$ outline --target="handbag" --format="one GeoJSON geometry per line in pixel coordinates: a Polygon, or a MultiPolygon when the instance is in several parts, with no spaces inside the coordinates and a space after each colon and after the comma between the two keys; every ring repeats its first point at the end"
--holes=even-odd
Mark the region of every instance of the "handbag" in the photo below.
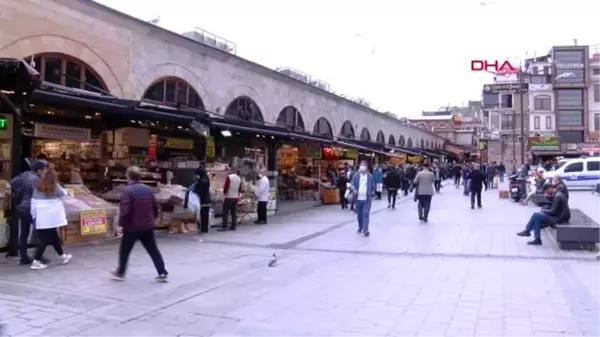
{"type": "Polygon", "coordinates": [[[347,189],[345,193],[344,197],[350,204],[353,200],[354,196],[350,189],[347,189]]]}

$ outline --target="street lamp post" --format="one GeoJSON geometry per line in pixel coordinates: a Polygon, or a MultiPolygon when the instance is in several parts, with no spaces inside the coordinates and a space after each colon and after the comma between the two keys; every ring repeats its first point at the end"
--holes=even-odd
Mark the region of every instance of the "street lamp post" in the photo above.
{"type": "Polygon", "coordinates": [[[524,118],[524,107],[523,109],[524,101],[524,77],[525,75],[523,65],[519,69],[519,80],[520,102],[520,120],[521,126],[520,124],[521,144],[521,164],[524,165],[525,163],[525,141],[524,118]]]}

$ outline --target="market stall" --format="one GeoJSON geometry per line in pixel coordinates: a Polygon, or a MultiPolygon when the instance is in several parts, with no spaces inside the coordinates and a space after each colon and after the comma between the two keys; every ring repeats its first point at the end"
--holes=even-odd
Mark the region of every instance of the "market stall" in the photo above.
{"type": "Polygon", "coordinates": [[[332,184],[330,179],[327,179],[329,172],[333,172],[339,175],[339,172],[344,170],[346,165],[353,166],[359,155],[358,150],[339,147],[324,147],[322,151],[322,158],[318,163],[322,169],[322,176],[325,177],[321,191],[321,202],[324,204],[334,204],[340,202],[339,190],[336,184],[332,184]]]}

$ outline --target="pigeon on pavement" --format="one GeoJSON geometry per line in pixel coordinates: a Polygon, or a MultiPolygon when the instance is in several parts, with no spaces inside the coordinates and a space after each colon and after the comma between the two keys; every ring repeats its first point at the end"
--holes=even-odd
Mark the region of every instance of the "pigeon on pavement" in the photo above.
{"type": "Polygon", "coordinates": [[[268,267],[274,267],[277,263],[277,257],[275,253],[273,253],[272,257],[268,264],[268,267]]]}

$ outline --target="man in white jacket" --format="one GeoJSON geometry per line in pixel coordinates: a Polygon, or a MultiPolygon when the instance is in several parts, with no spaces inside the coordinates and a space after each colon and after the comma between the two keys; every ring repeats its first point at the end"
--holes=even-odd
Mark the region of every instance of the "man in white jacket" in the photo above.
{"type": "Polygon", "coordinates": [[[259,179],[257,183],[257,187],[255,193],[258,199],[257,210],[258,219],[254,222],[257,224],[267,224],[267,205],[269,198],[270,183],[266,175],[266,169],[262,168],[259,174],[259,179]]]}

